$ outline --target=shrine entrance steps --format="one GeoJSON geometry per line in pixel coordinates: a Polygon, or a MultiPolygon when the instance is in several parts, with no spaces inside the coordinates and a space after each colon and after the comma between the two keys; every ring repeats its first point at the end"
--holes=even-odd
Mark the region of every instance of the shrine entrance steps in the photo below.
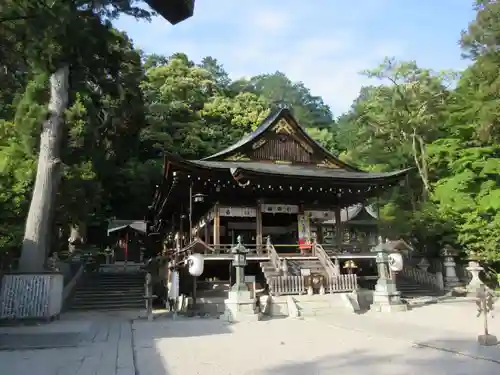
{"type": "Polygon", "coordinates": [[[438,289],[430,285],[417,283],[417,282],[409,278],[399,275],[398,274],[396,281],[397,289],[401,292],[401,296],[407,299],[423,297],[438,297],[444,295],[444,291],[438,289]]]}
{"type": "Polygon", "coordinates": [[[73,298],[69,307],[72,310],[78,310],[82,311],[89,310],[106,310],[129,309],[143,308],[145,304],[143,296],[144,294],[144,273],[137,271],[127,271],[125,272],[91,272],[85,273],[80,283],[76,288],[73,298]]]}
{"type": "Polygon", "coordinates": [[[335,294],[316,295],[271,296],[269,303],[270,305],[267,310],[267,314],[273,317],[295,317],[295,318],[333,315],[339,312],[354,312],[353,307],[348,297],[351,293],[333,293],[335,294]]]}
{"type": "Polygon", "coordinates": [[[259,263],[267,283],[269,283],[269,280],[273,277],[280,276],[281,272],[277,270],[276,270],[271,261],[264,261],[259,263]]]}
{"type": "Polygon", "coordinates": [[[322,274],[327,277],[326,271],[319,260],[315,259],[287,259],[286,263],[288,268],[289,275],[296,276],[301,276],[301,269],[309,269],[311,274],[322,274]]]}
{"type": "MultiPolygon", "coordinates": [[[[312,274],[323,274],[326,278],[327,274],[326,271],[318,259],[286,259],[286,263],[288,271],[288,275],[293,276],[301,276],[301,269],[309,269],[312,274]]],[[[282,274],[276,270],[270,261],[265,261],[260,263],[260,265],[267,282],[269,283],[271,277],[279,276],[282,274]]]]}

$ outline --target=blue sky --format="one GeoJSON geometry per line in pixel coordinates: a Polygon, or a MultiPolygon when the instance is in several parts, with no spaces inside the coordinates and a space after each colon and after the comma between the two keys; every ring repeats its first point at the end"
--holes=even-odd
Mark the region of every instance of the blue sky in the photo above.
{"type": "Polygon", "coordinates": [[[168,55],[177,52],[184,52],[197,63],[206,55],[218,58],[233,79],[281,70],[294,81],[302,81],[316,95],[322,96],[336,116],[347,110],[362,86],[368,83],[367,79],[360,75],[359,71],[377,66],[386,55],[403,60],[416,60],[421,66],[437,70],[465,68],[468,62],[461,59],[458,43],[460,33],[475,16],[472,7],[472,0],[359,0],[355,1],[320,0],[197,0],[194,17],[174,26],[159,17],[150,23],[122,16],[115,24],[118,28],[127,32],[137,46],[146,52],[168,55]]]}

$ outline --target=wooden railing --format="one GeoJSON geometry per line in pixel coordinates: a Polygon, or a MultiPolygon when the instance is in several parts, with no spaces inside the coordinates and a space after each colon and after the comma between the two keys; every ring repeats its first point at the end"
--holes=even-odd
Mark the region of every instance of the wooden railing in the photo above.
{"type": "Polygon", "coordinates": [[[343,274],[331,277],[329,277],[327,287],[327,292],[333,293],[338,292],[347,292],[352,291],[357,289],[357,275],[353,274],[343,274]]]}
{"type": "Polygon", "coordinates": [[[278,253],[277,252],[272,243],[270,237],[267,237],[266,244],[266,251],[269,256],[270,260],[276,271],[283,271],[282,267],[282,263],[278,253]]]}
{"type": "Polygon", "coordinates": [[[307,292],[305,284],[305,276],[279,276],[277,277],[272,277],[269,281],[269,285],[270,293],[276,296],[283,295],[297,295],[304,294],[307,292]]]}
{"type": "Polygon", "coordinates": [[[321,245],[315,242],[314,241],[312,245],[313,247],[313,254],[315,254],[318,258],[321,264],[325,269],[329,277],[333,277],[340,274],[340,270],[335,265],[332,261],[331,259],[321,245]]]}
{"type": "MultiPolygon", "coordinates": [[[[298,295],[308,293],[304,276],[278,276],[270,278],[269,283],[269,289],[271,294],[276,296],[283,295],[298,295]]],[[[357,289],[357,276],[354,274],[344,274],[327,278],[325,288],[325,292],[328,293],[349,292],[357,289]]]]}
{"type": "Polygon", "coordinates": [[[429,272],[423,270],[417,267],[409,265],[405,265],[399,274],[412,280],[419,284],[426,284],[438,289],[442,289],[442,285],[437,276],[429,272]]]}

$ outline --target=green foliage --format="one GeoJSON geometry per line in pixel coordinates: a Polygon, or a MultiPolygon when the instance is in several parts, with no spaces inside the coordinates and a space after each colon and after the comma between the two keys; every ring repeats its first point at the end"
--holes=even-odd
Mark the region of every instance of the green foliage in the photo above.
{"type": "Polygon", "coordinates": [[[500,38],[500,4],[492,0],[476,0],[477,18],[461,35],[463,52],[471,59],[471,65],[461,73],[437,72],[421,67],[416,63],[386,59],[378,67],[363,72],[374,84],[363,88],[349,111],[335,119],[327,105],[300,82],[293,82],[284,74],[279,72],[233,81],[217,59],[208,55],[197,64],[182,52],[170,56],[146,55],[135,49],[126,34],[113,29],[111,22],[119,13],[148,18],[149,13],[135,6],[135,1],[20,1],[6,0],[0,6],[0,60],[2,64],[0,75],[0,249],[14,253],[19,248],[35,175],[40,130],[47,113],[49,75],[63,63],[71,66],[70,104],[65,113],[64,145],[61,151],[63,163],[61,187],[56,200],[54,223],[64,231],[71,225],[102,223],[110,217],[143,218],[156,186],[160,183],[164,152],[168,151],[190,159],[205,157],[233,143],[256,128],[274,106],[286,104],[313,138],[333,153],[367,171],[385,171],[411,167],[415,169],[402,185],[379,199],[383,231],[389,237],[404,237],[420,250],[435,254],[447,243],[490,260],[500,260],[500,108],[498,99],[500,55],[497,42],[500,38]]]}

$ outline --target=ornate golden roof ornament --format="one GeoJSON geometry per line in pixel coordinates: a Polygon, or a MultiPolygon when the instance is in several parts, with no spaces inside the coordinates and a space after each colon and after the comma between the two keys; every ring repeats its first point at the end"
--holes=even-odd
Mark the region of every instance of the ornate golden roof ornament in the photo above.
{"type": "Polygon", "coordinates": [[[273,128],[273,129],[275,132],[276,133],[284,133],[292,135],[295,134],[295,130],[293,126],[286,121],[285,119],[281,119],[273,128]]]}
{"type": "Polygon", "coordinates": [[[327,158],[325,158],[321,163],[317,164],[317,166],[322,167],[334,169],[337,169],[341,167],[335,163],[327,158]]]}
{"type": "Polygon", "coordinates": [[[246,155],[242,153],[236,153],[226,158],[226,160],[231,161],[247,161],[251,159],[246,155]]]}
{"type": "Polygon", "coordinates": [[[267,141],[266,139],[262,138],[256,142],[252,145],[252,149],[255,150],[263,146],[267,141]]]}
{"type": "Polygon", "coordinates": [[[304,150],[310,154],[313,154],[313,150],[311,146],[310,146],[303,140],[298,137],[295,138],[297,138],[296,140],[304,150]]]}

